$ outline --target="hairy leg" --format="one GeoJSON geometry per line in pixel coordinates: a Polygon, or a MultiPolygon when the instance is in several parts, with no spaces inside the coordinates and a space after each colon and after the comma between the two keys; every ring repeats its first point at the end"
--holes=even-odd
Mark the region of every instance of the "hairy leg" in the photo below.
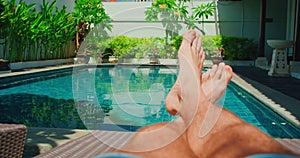
{"type": "MultiPolygon", "coordinates": [[[[258,128],[246,123],[233,113],[211,102],[215,98],[212,94],[204,97],[209,99],[204,99],[200,96],[200,97],[196,114],[189,126],[186,133],[187,141],[192,151],[199,157],[241,157],[261,153],[270,153],[293,154],[288,150],[286,149],[273,138],[259,130],[258,128]]],[[[211,84],[205,86],[203,82],[200,87],[200,93],[205,95],[204,88],[208,88],[211,86],[216,86],[211,88],[213,93],[217,92],[223,93],[228,83],[232,77],[232,72],[231,68],[222,63],[211,70],[210,77],[211,84]]],[[[182,94],[182,105],[186,107],[187,105],[194,106],[195,104],[191,99],[196,96],[182,94]]],[[[181,88],[185,89],[186,85],[181,88]]],[[[184,89],[182,92],[185,93],[184,89]]]]}
{"type": "MultiPolygon", "coordinates": [[[[174,122],[170,123],[162,123],[156,124],[142,128],[121,152],[125,152],[147,157],[241,157],[261,153],[275,153],[292,154],[284,148],[272,138],[261,131],[257,128],[244,122],[231,112],[211,103],[211,98],[204,96],[208,95],[203,92],[203,85],[201,85],[199,70],[201,66],[201,54],[194,53],[199,51],[192,46],[198,45],[196,41],[197,37],[194,37],[190,43],[188,39],[182,43],[182,52],[179,53],[180,68],[179,77],[182,88],[182,108],[179,109],[180,118],[174,122]],[[207,133],[206,122],[210,122],[211,118],[215,118],[214,111],[221,111],[216,120],[217,120],[211,129],[207,133]],[[148,150],[134,152],[126,149],[146,149],[148,150]],[[175,139],[167,139],[172,135],[180,135],[175,139]],[[168,143],[162,147],[157,144],[168,143]],[[199,135],[202,131],[206,131],[204,135],[199,135]],[[184,130],[184,133],[178,132],[184,130]],[[212,113],[209,112],[211,109],[212,113]]],[[[232,70],[227,66],[220,64],[216,69],[215,73],[211,73],[211,82],[222,86],[227,85],[231,78],[232,70]]],[[[186,38],[193,37],[193,32],[188,32],[186,38]]]]}
{"type": "MultiPolygon", "coordinates": [[[[185,123],[181,117],[172,122],[168,123],[160,123],[145,127],[137,131],[135,135],[128,144],[118,151],[148,157],[195,157],[194,153],[193,153],[189,147],[185,133],[186,129],[185,123]]],[[[191,65],[186,61],[192,60],[197,61],[197,68],[201,67],[201,63],[199,62],[202,56],[199,56],[202,54],[196,54],[197,48],[196,46],[201,42],[195,31],[189,31],[184,34],[183,39],[181,46],[179,55],[180,67],[179,76],[184,75],[186,70],[192,73],[187,75],[196,75],[199,80],[199,69],[194,72],[193,69],[187,68],[191,65]],[[191,52],[191,51],[196,52],[191,55],[190,54],[186,55],[185,54],[186,51],[191,52]]],[[[198,85],[199,83],[196,78],[198,85]]]]}
{"type": "Polygon", "coordinates": [[[183,106],[185,108],[179,109],[180,117],[173,122],[169,123],[160,123],[145,127],[139,130],[131,140],[120,152],[125,152],[147,157],[165,156],[172,157],[195,157],[194,153],[191,149],[188,141],[186,129],[190,125],[197,110],[197,106],[199,101],[199,96],[204,95],[199,93],[200,87],[200,81],[199,77],[201,74],[202,65],[204,58],[203,51],[201,48],[201,40],[195,31],[189,31],[182,37],[184,37],[183,41],[181,45],[178,57],[180,64],[179,77],[179,82],[184,87],[182,97],[186,97],[186,95],[194,96],[194,98],[190,101],[195,103],[194,104],[183,106]],[[178,135],[174,140],[175,136],[178,135]]]}

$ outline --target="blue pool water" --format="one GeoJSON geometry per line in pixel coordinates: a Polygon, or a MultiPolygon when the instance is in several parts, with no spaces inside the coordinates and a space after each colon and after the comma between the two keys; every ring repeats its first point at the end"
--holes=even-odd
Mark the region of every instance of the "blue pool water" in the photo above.
{"type": "MultiPolygon", "coordinates": [[[[91,129],[106,128],[113,123],[130,130],[135,130],[140,127],[158,122],[169,121],[175,118],[167,113],[164,107],[165,98],[177,77],[177,69],[169,67],[139,67],[119,66],[117,67],[81,68],[73,69],[66,69],[13,77],[1,78],[0,83],[0,122],[17,123],[22,123],[32,127],[49,127],[91,129]]],[[[229,83],[224,100],[223,107],[233,112],[247,122],[258,127],[263,131],[275,137],[286,138],[300,138],[300,130],[271,110],[233,83],[229,83]]]]}

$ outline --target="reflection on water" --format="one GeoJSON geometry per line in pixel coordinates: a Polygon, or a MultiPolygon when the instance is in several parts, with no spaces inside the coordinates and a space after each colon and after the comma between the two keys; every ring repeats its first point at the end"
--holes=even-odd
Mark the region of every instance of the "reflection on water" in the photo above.
{"type": "MultiPolygon", "coordinates": [[[[31,79],[30,82],[24,81],[19,81],[8,88],[0,89],[0,122],[13,123],[21,123],[31,127],[53,127],[58,128],[101,129],[108,124],[113,124],[129,126],[134,130],[141,126],[152,124],[158,122],[170,121],[175,118],[167,113],[164,106],[165,98],[177,78],[175,69],[152,67],[115,67],[111,68],[96,68],[75,70],[64,75],[57,73],[56,77],[52,76],[46,76],[37,78],[37,80],[31,79]]],[[[300,130],[261,103],[236,85],[234,84],[229,84],[224,101],[224,107],[230,110],[247,122],[256,126],[265,132],[275,137],[296,138],[300,138],[300,130]]]]}
{"type": "Polygon", "coordinates": [[[10,123],[23,123],[30,127],[50,127],[73,128],[85,128],[78,115],[77,111],[74,107],[74,100],[70,99],[69,100],[59,99],[54,99],[44,95],[35,95],[31,94],[19,93],[20,94],[0,95],[1,104],[0,102],[1,108],[0,110],[1,112],[0,118],[1,122],[10,123]]]}
{"type": "Polygon", "coordinates": [[[29,127],[44,127],[67,128],[90,129],[96,129],[109,118],[113,123],[143,126],[147,124],[151,124],[155,122],[169,121],[173,118],[164,110],[164,100],[167,93],[172,86],[176,78],[175,72],[156,68],[136,68],[126,69],[101,68],[76,71],[72,74],[60,76],[58,73],[56,78],[39,77],[35,82],[30,80],[30,83],[21,84],[0,90],[0,122],[9,123],[22,123],[29,127]],[[141,117],[133,118],[134,113],[141,113],[141,117]],[[121,107],[121,111],[126,112],[126,115],[116,113],[121,107]],[[127,106],[134,109],[128,112],[127,106]],[[128,95],[125,99],[119,100],[123,97],[128,95]]]}

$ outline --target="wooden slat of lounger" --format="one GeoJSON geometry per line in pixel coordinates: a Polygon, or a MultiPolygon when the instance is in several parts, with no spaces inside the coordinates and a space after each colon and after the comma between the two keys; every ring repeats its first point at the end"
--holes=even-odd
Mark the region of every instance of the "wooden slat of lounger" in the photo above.
{"type": "Polygon", "coordinates": [[[79,155],[82,157],[93,157],[111,151],[115,148],[119,148],[123,146],[134,134],[135,133],[121,132],[117,132],[99,131],[93,131],[92,134],[94,137],[94,139],[98,140],[98,141],[95,141],[93,145],[92,144],[90,149],[90,147],[86,147],[89,149],[85,152],[86,154],[84,155],[79,155]],[[102,144],[102,147],[98,146],[99,144],[99,140],[103,145],[104,143],[106,147],[104,149],[102,144]]]}
{"type": "Polygon", "coordinates": [[[45,157],[43,158],[50,157],[48,158],[57,157],[65,157],[70,156],[70,154],[80,153],[80,149],[81,151],[83,146],[84,147],[89,144],[89,142],[93,140],[93,138],[89,136],[91,135],[89,134],[85,136],[84,136],[69,142],[69,143],[63,145],[55,148],[51,150],[43,155],[43,154],[36,156],[39,157],[45,157]]]}
{"type": "MultiPolygon", "coordinates": [[[[55,148],[45,153],[36,156],[36,158],[71,158],[69,157],[76,158],[88,158],[92,157],[113,151],[115,148],[113,147],[120,147],[126,143],[134,134],[133,132],[125,132],[105,131],[94,131],[81,137],[71,141],[61,146],[55,148]]],[[[288,148],[295,152],[300,154],[300,139],[275,139],[281,143],[288,148]]]]}
{"type": "Polygon", "coordinates": [[[41,155],[36,156],[36,158],[51,158],[55,157],[60,158],[71,158],[69,157],[79,158],[92,157],[115,150],[115,147],[120,147],[126,143],[133,135],[133,133],[131,132],[124,132],[104,131],[94,131],[82,137],[81,137],[71,141],[61,146],[55,148],[45,153],[39,154],[41,155]]]}
{"type": "Polygon", "coordinates": [[[298,153],[299,155],[300,153],[300,139],[276,139],[276,140],[286,147],[294,152],[298,153]]]}

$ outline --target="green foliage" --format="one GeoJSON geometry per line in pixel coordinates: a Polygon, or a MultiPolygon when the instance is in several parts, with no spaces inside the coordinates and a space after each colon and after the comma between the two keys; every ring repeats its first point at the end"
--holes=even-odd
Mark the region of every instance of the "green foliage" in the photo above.
{"type": "Polygon", "coordinates": [[[209,16],[213,16],[213,14],[216,8],[213,3],[212,1],[211,3],[203,4],[199,6],[193,8],[193,12],[195,17],[199,19],[198,20],[204,17],[207,19],[209,16]]]}
{"type": "Polygon", "coordinates": [[[13,0],[8,2],[2,1],[1,2],[4,6],[4,11],[0,15],[0,29],[5,38],[3,59],[7,59],[11,62],[36,60],[53,59],[70,57],[75,55],[68,51],[69,44],[75,33],[74,28],[75,25],[70,14],[66,12],[66,8],[64,6],[60,11],[56,6],[56,1],[49,3],[44,0],[40,11],[35,10],[36,3],[27,5],[27,4],[21,0],[18,4],[13,0]]]}
{"type": "Polygon", "coordinates": [[[222,36],[222,41],[223,49],[222,56],[227,60],[245,60],[254,59],[257,57],[258,53],[257,49],[258,45],[251,39],[234,37],[230,37],[222,36]]]}
{"type": "Polygon", "coordinates": [[[137,40],[139,39],[137,38],[130,38],[126,36],[116,36],[110,39],[108,44],[108,48],[112,50],[114,54],[112,54],[118,57],[122,56],[122,55],[127,53],[129,49],[130,49],[137,46],[138,42],[142,42],[137,40]]]}
{"type": "Polygon", "coordinates": [[[136,47],[132,47],[128,52],[129,55],[130,53],[132,57],[133,56],[137,58],[148,58],[152,59],[159,58],[164,58],[166,55],[165,47],[162,40],[158,38],[140,38],[138,44],[136,47]]]}
{"type": "Polygon", "coordinates": [[[218,48],[221,47],[222,43],[218,43],[221,36],[202,36],[202,44],[204,49],[206,53],[206,58],[209,59],[211,57],[221,56],[221,54],[219,52],[218,48]]]}
{"type": "Polygon", "coordinates": [[[205,50],[208,57],[216,56],[220,55],[222,56],[224,60],[252,60],[256,58],[258,54],[257,47],[259,46],[252,39],[236,37],[220,36],[204,36],[202,37],[203,41],[203,45],[204,49],[205,50]],[[221,54],[218,54],[220,50],[221,54]]]}
{"type": "MultiPolygon", "coordinates": [[[[120,58],[147,58],[176,59],[177,57],[178,50],[180,47],[182,40],[182,36],[177,36],[172,39],[170,43],[166,45],[163,38],[138,38],[123,36],[117,36],[110,38],[99,38],[101,37],[88,38],[88,47],[93,56],[97,58],[102,55],[114,55],[120,58]]],[[[251,39],[236,37],[230,37],[218,35],[219,36],[202,36],[202,44],[206,53],[208,60],[211,57],[222,56],[224,60],[251,60],[256,58],[258,54],[257,48],[258,44],[251,39]]]]}
{"type": "Polygon", "coordinates": [[[182,40],[182,36],[177,36],[173,38],[172,41],[173,44],[172,45],[175,49],[176,50],[178,51],[180,47],[182,40]]]}
{"type": "Polygon", "coordinates": [[[86,47],[88,52],[99,61],[99,56],[109,56],[113,55],[122,58],[177,58],[177,51],[180,45],[182,37],[181,36],[177,37],[169,44],[165,46],[164,39],[160,38],[139,38],[123,36],[117,36],[108,38],[94,37],[90,37],[86,40],[87,44],[86,47]]]}
{"type": "Polygon", "coordinates": [[[163,26],[165,29],[166,36],[165,41],[167,45],[170,36],[170,40],[171,39],[177,36],[182,27],[180,24],[179,20],[181,20],[186,24],[188,29],[195,28],[199,29],[202,33],[203,31],[198,28],[197,28],[195,23],[199,23],[204,20],[205,17],[206,19],[214,13],[216,7],[215,7],[213,2],[201,5],[196,7],[190,8],[185,4],[189,2],[189,0],[181,0],[177,1],[173,0],[157,0],[153,2],[152,2],[151,6],[147,8],[145,12],[144,12],[146,16],[146,21],[161,21],[163,26]],[[192,10],[192,13],[188,13],[190,12],[187,10],[192,10]]]}
{"type": "Polygon", "coordinates": [[[0,57],[6,59],[11,62],[56,59],[75,57],[75,52],[70,49],[71,40],[74,39],[76,31],[75,26],[84,21],[86,22],[96,24],[102,22],[102,26],[97,26],[98,34],[106,34],[105,30],[111,30],[112,26],[110,17],[106,14],[101,1],[93,0],[78,0],[75,9],[75,13],[68,13],[65,6],[61,9],[56,8],[56,0],[52,1],[51,3],[43,1],[40,11],[35,10],[36,4],[34,3],[28,5],[21,0],[16,4],[16,0],[12,0],[7,2],[4,0],[0,0],[0,2],[4,7],[4,11],[0,13],[0,30],[1,36],[5,38],[3,49],[3,56],[0,57]]]}
{"type": "MultiPolygon", "coordinates": [[[[97,25],[97,24],[101,23],[103,31],[104,29],[108,29],[110,31],[112,30],[112,26],[111,24],[112,20],[106,12],[101,1],[97,0],[76,0],[76,3],[74,8],[75,10],[76,11],[72,14],[75,21],[78,26],[81,23],[86,22],[89,24],[93,24],[97,25]]],[[[88,30],[90,30],[91,25],[88,25],[88,30]]]]}
{"type": "Polygon", "coordinates": [[[151,59],[158,58],[173,58],[177,57],[176,49],[173,46],[164,44],[164,39],[158,38],[131,38],[123,36],[116,36],[110,40],[108,48],[112,49],[114,53],[114,55],[124,58],[147,58],[151,59]],[[125,41],[127,42],[122,42],[125,41]]]}

